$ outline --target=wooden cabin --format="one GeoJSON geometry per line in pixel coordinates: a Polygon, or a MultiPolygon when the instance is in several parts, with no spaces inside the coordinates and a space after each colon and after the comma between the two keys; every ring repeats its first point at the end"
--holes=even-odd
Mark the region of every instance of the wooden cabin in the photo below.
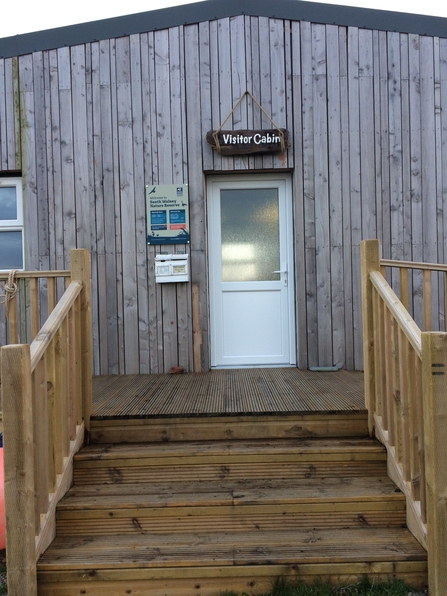
{"type": "MultiPolygon", "coordinates": [[[[95,374],[162,373],[177,365],[196,372],[224,366],[277,366],[363,368],[361,324],[359,245],[362,239],[380,238],[383,258],[445,263],[447,148],[447,25],[445,19],[284,0],[273,5],[267,0],[208,1],[195,4],[7,38],[0,40],[0,185],[21,184],[18,219],[0,222],[1,253],[12,234],[24,243],[16,269],[69,269],[69,250],[76,247],[90,250],[92,266],[93,355],[95,374]],[[236,212],[240,188],[257,196],[275,188],[276,228],[271,228],[276,252],[265,264],[258,291],[224,290],[221,285],[221,242],[227,242],[226,258],[243,265],[244,251],[250,250],[249,233],[235,226],[240,239],[229,243],[219,236],[219,196],[225,193],[234,222],[252,218],[252,233],[259,239],[269,229],[261,213],[236,212]],[[160,185],[187,186],[189,209],[189,241],[185,244],[148,244],[146,193],[160,185]],[[289,146],[283,151],[227,155],[217,152],[206,140],[207,132],[218,130],[226,119],[222,132],[287,130],[289,146]],[[190,270],[189,283],[155,283],[155,257],[162,252],[188,254],[190,270]]],[[[433,297],[433,326],[444,328],[444,287],[437,284],[433,297]]],[[[417,317],[421,308],[421,286],[416,279],[412,299],[417,317]]],[[[0,328],[0,343],[6,343],[4,326],[0,328]]]]}
{"type": "Polygon", "coordinates": [[[9,304],[0,303],[0,381],[4,424],[8,592],[25,596],[122,595],[214,596],[221,588],[260,593],[277,574],[310,582],[317,577],[345,581],[399,577],[437,596],[447,593],[446,441],[446,375],[447,83],[447,19],[288,0],[209,0],[200,3],[0,39],[0,291],[9,304]],[[173,366],[195,374],[165,375],[173,366]]]}

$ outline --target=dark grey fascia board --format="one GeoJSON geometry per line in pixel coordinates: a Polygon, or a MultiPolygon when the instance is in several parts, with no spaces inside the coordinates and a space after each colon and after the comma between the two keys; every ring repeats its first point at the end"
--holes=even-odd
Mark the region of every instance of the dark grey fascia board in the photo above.
{"type": "Polygon", "coordinates": [[[206,0],[200,2],[163,9],[112,18],[8,37],[0,39],[0,58],[8,58],[40,51],[75,45],[134,34],[240,15],[258,16],[337,25],[424,35],[447,38],[447,18],[436,17],[396,12],[334,5],[300,0],[206,0]]]}

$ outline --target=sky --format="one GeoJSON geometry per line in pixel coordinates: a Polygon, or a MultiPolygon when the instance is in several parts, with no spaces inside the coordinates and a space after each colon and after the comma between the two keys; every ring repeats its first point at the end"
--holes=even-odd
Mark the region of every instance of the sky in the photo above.
{"type": "MultiPolygon", "coordinates": [[[[7,0],[3,0],[2,13],[0,21],[0,38],[34,31],[43,30],[107,18],[184,4],[188,4],[192,0],[110,0],[106,2],[95,2],[91,0],[79,0],[63,3],[58,0],[7,0]]],[[[331,0],[325,3],[371,8],[436,16],[447,17],[447,2],[440,0],[381,0],[331,0]]]]}

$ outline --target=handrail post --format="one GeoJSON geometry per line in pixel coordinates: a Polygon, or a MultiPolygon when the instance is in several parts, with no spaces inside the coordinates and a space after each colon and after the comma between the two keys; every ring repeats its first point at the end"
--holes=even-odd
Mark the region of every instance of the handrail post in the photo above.
{"type": "Polygon", "coordinates": [[[89,443],[90,424],[90,420],[92,404],[92,332],[91,317],[90,294],[90,259],[88,250],[84,249],[74,249],[70,251],[71,267],[71,280],[82,280],[83,287],[81,294],[81,321],[80,325],[81,331],[81,356],[82,378],[81,386],[83,415],[86,434],[86,443],[89,443]]]}
{"type": "Polygon", "coordinates": [[[447,491],[447,375],[447,333],[426,332],[422,334],[422,372],[423,406],[427,504],[428,565],[429,587],[430,596],[445,596],[447,592],[447,505],[446,501],[447,491]]]}
{"type": "Polygon", "coordinates": [[[373,288],[370,278],[371,271],[380,271],[380,247],[379,240],[374,239],[361,241],[361,258],[362,302],[364,369],[365,398],[365,402],[368,412],[368,426],[370,435],[373,436],[374,432],[374,414],[376,410],[375,381],[374,348],[373,294],[373,288]]]}
{"type": "Polygon", "coordinates": [[[5,498],[7,548],[6,555],[8,572],[7,577],[8,593],[26,596],[37,596],[37,586],[35,538],[34,457],[34,444],[33,395],[31,379],[30,345],[15,344],[2,347],[1,365],[4,447],[5,498]]]}

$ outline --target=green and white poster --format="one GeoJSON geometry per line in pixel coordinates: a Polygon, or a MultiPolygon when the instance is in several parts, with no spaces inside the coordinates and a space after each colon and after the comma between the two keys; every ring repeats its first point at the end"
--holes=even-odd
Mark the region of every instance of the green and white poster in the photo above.
{"type": "Polygon", "coordinates": [[[146,186],[147,237],[148,243],[152,245],[161,244],[186,244],[190,242],[189,225],[189,209],[188,184],[179,185],[171,184],[169,185],[146,186]]]}

